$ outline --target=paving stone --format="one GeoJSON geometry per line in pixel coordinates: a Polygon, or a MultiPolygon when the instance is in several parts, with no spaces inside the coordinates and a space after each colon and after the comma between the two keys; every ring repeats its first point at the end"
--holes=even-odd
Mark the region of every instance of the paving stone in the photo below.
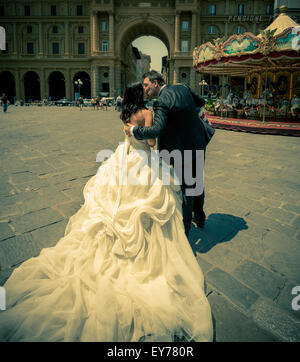
{"type": "Polygon", "coordinates": [[[243,233],[239,233],[232,239],[230,243],[226,244],[226,248],[237,252],[245,257],[258,262],[263,259],[268,248],[263,242],[262,238],[256,238],[252,236],[247,234],[247,230],[243,233]]]}
{"type": "Polygon", "coordinates": [[[34,241],[29,233],[25,233],[3,241],[0,244],[0,264],[1,270],[9,268],[15,265],[25,261],[30,258],[39,255],[40,249],[34,241]]]}
{"type": "Polygon", "coordinates": [[[285,283],[285,279],[279,275],[272,272],[266,269],[260,265],[249,261],[245,261],[238,266],[235,270],[233,274],[236,278],[254,290],[262,295],[274,300],[279,294],[285,283]]]}
{"type": "Polygon", "coordinates": [[[15,235],[15,234],[11,228],[8,223],[0,223],[0,241],[11,237],[15,235]]]}
{"type": "Polygon", "coordinates": [[[73,201],[71,202],[57,205],[56,208],[57,209],[67,218],[68,218],[73,215],[79,210],[83,203],[79,201],[73,201]]]}
{"type": "Polygon", "coordinates": [[[270,267],[274,271],[279,273],[287,278],[291,282],[295,282],[295,285],[300,285],[300,262],[299,264],[300,256],[300,247],[297,254],[288,253],[288,249],[285,253],[281,252],[274,252],[270,255],[264,259],[264,263],[270,267]]]}
{"type": "Polygon", "coordinates": [[[300,342],[300,323],[292,318],[287,314],[282,311],[275,303],[272,303],[268,300],[263,298],[259,298],[256,302],[251,308],[252,312],[252,316],[255,322],[263,328],[267,330],[279,338],[283,341],[292,342],[300,342]]]}
{"type": "Polygon", "coordinates": [[[226,246],[221,245],[217,245],[214,247],[206,253],[206,255],[211,263],[213,265],[225,271],[230,273],[230,272],[234,271],[237,266],[240,265],[245,258],[242,254],[237,253],[231,249],[227,249],[226,246]]]}
{"type": "Polygon", "coordinates": [[[13,266],[12,268],[4,269],[5,270],[0,270],[0,286],[4,286],[4,285],[7,280],[11,275],[14,269],[15,269],[13,266]]]}
{"type": "MultiPolygon", "coordinates": [[[[300,205],[285,203],[283,203],[282,208],[283,209],[294,213],[299,215],[300,213],[300,205]]],[[[298,225],[300,228],[299,224],[298,225]]]]}
{"type": "Polygon", "coordinates": [[[200,266],[201,269],[204,275],[206,275],[208,271],[209,271],[214,268],[214,266],[208,262],[203,258],[202,254],[198,253],[196,253],[196,257],[197,261],[200,266]]]}
{"type": "Polygon", "coordinates": [[[52,247],[56,245],[60,238],[64,236],[65,229],[67,225],[68,221],[66,219],[59,222],[43,227],[42,227],[31,232],[32,237],[35,242],[42,248],[52,247]]]}
{"type": "Polygon", "coordinates": [[[209,295],[208,298],[211,307],[214,323],[214,329],[216,336],[216,342],[272,342],[280,340],[267,331],[259,327],[252,321],[238,310],[220,294],[214,292],[209,295]]]}
{"type": "Polygon", "coordinates": [[[55,223],[62,220],[63,216],[56,211],[50,208],[46,208],[48,209],[44,209],[26,214],[21,216],[14,216],[11,218],[12,222],[11,223],[17,233],[23,233],[31,231],[37,229],[41,227],[55,223]]]}
{"type": "Polygon", "coordinates": [[[230,299],[232,303],[246,310],[250,308],[253,303],[258,299],[258,295],[253,291],[241,283],[236,279],[229,274],[223,271],[218,268],[215,268],[207,273],[206,278],[208,282],[220,292],[225,295],[230,299]]]}
{"type": "Polygon", "coordinates": [[[271,218],[276,221],[279,221],[285,223],[290,224],[294,218],[294,214],[279,208],[270,208],[263,214],[266,216],[271,218]]]}

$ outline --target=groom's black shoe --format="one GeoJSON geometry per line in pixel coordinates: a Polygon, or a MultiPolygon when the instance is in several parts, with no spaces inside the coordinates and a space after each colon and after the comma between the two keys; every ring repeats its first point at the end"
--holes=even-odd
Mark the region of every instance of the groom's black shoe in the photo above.
{"type": "Polygon", "coordinates": [[[205,218],[201,219],[199,219],[193,218],[192,221],[194,223],[198,226],[196,227],[203,228],[204,228],[205,224],[205,218]]]}
{"type": "Polygon", "coordinates": [[[198,217],[193,216],[192,221],[194,223],[200,228],[204,228],[205,224],[206,216],[203,210],[200,214],[200,216],[197,215],[198,217]]]}

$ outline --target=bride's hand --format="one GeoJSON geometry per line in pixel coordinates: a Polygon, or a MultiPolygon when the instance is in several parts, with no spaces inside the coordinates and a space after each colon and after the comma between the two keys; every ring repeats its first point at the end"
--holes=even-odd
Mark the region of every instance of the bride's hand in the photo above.
{"type": "Polygon", "coordinates": [[[126,123],[124,126],[124,133],[128,136],[132,136],[131,132],[130,131],[132,126],[134,126],[134,125],[130,123],[126,123]]]}

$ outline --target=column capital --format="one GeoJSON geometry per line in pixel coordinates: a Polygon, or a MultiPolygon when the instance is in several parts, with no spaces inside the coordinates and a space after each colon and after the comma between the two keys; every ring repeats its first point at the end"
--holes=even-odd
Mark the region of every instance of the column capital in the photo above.
{"type": "Polygon", "coordinates": [[[182,10],[180,10],[176,9],[175,13],[176,17],[177,15],[181,15],[182,10]]]}

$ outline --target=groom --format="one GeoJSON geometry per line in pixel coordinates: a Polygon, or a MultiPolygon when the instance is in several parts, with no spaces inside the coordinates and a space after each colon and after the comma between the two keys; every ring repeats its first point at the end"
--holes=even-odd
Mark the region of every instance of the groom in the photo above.
{"type": "MultiPolygon", "coordinates": [[[[159,138],[158,143],[158,147],[159,151],[166,150],[171,153],[174,150],[179,150],[182,155],[183,163],[184,161],[184,150],[192,150],[192,167],[193,177],[196,173],[196,151],[201,150],[205,151],[206,146],[204,126],[199,120],[196,107],[203,107],[205,103],[204,99],[200,97],[189,88],[182,84],[172,85],[166,85],[163,76],[154,70],[143,75],[143,85],[146,96],[150,98],[157,98],[153,105],[154,115],[153,127],[124,126],[124,131],[128,136],[133,135],[137,140],[159,138]]],[[[181,187],[183,196],[183,201],[182,205],[183,213],[183,219],[186,235],[188,236],[191,225],[193,210],[196,223],[200,227],[204,227],[206,217],[203,209],[204,201],[204,192],[198,196],[187,196],[186,191],[189,187],[185,181],[185,177],[182,177],[182,183],[181,187]]],[[[185,169],[182,164],[182,171],[185,169]]]]}

